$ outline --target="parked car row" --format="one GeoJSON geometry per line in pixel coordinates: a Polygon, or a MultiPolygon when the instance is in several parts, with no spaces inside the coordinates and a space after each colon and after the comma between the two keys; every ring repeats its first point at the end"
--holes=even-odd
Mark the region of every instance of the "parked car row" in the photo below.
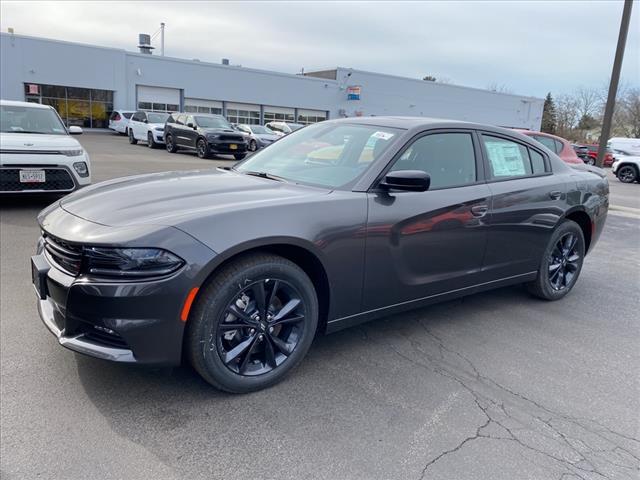
{"type": "MultiPolygon", "coordinates": [[[[591,165],[595,165],[599,146],[595,144],[589,144],[585,145],[577,144],[571,144],[578,157],[585,163],[591,165]]],[[[612,165],[614,161],[614,157],[612,152],[610,149],[606,149],[603,166],[608,167],[612,165]]]]}

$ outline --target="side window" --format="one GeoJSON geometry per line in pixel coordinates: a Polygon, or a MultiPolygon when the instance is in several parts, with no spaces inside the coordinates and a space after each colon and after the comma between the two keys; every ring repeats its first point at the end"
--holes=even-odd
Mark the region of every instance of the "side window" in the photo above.
{"type": "Polygon", "coordinates": [[[184,125],[185,123],[185,115],[178,115],[176,118],[176,123],[180,125],[184,125]]]}
{"type": "Polygon", "coordinates": [[[464,185],[474,183],[477,178],[475,156],[472,137],[470,133],[440,133],[423,136],[413,142],[392,167],[391,171],[408,170],[421,170],[429,174],[431,179],[431,189],[437,189],[464,185]]]}
{"type": "Polygon", "coordinates": [[[555,146],[556,147],[554,151],[555,151],[556,154],[558,154],[562,151],[563,147],[563,145],[560,141],[556,140],[554,140],[555,146]]]}
{"type": "Polygon", "coordinates": [[[141,121],[141,117],[140,116],[141,112],[135,112],[131,118],[131,120],[136,121],[141,121]]]}
{"type": "Polygon", "coordinates": [[[190,123],[195,126],[196,124],[195,120],[194,120],[193,116],[189,115],[190,116],[187,116],[185,121],[185,125],[189,125],[190,123]]]}
{"type": "Polygon", "coordinates": [[[529,148],[529,152],[533,174],[537,174],[544,173],[546,170],[544,158],[541,154],[534,150],[530,149],[529,148]]]}
{"type": "Polygon", "coordinates": [[[123,113],[124,117],[128,119],[130,119],[132,117],[133,113],[131,112],[127,112],[123,113]]]}
{"type": "Polygon", "coordinates": [[[532,174],[531,163],[529,160],[528,149],[521,144],[501,138],[483,135],[482,138],[487,155],[492,177],[497,178],[520,177],[532,174]]]}
{"type": "Polygon", "coordinates": [[[537,135],[538,136],[533,136],[533,138],[548,148],[553,152],[557,153],[556,145],[554,139],[548,137],[537,135]]]}

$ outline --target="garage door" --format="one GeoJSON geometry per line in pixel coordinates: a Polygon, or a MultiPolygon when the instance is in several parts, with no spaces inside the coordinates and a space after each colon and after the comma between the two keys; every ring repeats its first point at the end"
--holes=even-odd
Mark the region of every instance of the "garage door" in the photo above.
{"type": "Polygon", "coordinates": [[[151,111],[174,112],[179,111],[180,107],[180,90],[169,88],[137,85],[137,108],[141,110],[151,111]]]}
{"type": "Polygon", "coordinates": [[[199,113],[222,114],[222,101],[209,100],[192,98],[185,98],[185,112],[199,113]]]}
{"type": "Polygon", "coordinates": [[[260,124],[260,105],[249,104],[233,103],[229,103],[227,103],[227,120],[232,123],[243,124],[260,124]]]}
{"type": "Polygon", "coordinates": [[[309,124],[319,122],[327,119],[327,112],[325,111],[304,109],[298,109],[298,123],[305,124],[309,124]]]}
{"type": "Polygon", "coordinates": [[[294,108],[279,107],[269,106],[264,106],[264,122],[267,123],[273,121],[295,122],[295,112],[294,108]]]}

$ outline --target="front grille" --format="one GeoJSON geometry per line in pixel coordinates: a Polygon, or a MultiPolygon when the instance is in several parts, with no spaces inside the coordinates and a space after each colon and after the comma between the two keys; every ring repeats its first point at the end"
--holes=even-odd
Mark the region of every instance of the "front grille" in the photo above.
{"type": "Polygon", "coordinates": [[[230,142],[235,142],[242,143],[244,142],[244,138],[243,136],[235,135],[220,135],[219,139],[221,140],[219,141],[230,142]]]}
{"type": "Polygon", "coordinates": [[[56,267],[71,275],[76,276],[80,273],[82,258],[82,246],[75,245],[52,236],[44,232],[43,237],[45,250],[49,258],[56,267]]]}
{"type": "Polygon", "coordinates": [[[4,168],[0,170],[0,192],[19,192],[38,191],[42,190],[49,191],[69,191],[73,189],[75,184],[71,176],[67,170],[60,168],[41,168],[45,173],[45,182],[41,183],[24,183],[20,182],[20,168],[4,168]]]}

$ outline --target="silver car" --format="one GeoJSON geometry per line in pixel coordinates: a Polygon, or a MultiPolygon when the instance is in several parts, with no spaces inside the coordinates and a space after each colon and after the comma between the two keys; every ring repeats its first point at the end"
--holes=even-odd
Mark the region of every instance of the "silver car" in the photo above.
{"type": "Polygon", "coordinates": [[[248,135],[248,151],[255,151],[269,145],[281,137],[265,126],[249,124],[238,124],[237,127],[240,131],[248,135]]]}

